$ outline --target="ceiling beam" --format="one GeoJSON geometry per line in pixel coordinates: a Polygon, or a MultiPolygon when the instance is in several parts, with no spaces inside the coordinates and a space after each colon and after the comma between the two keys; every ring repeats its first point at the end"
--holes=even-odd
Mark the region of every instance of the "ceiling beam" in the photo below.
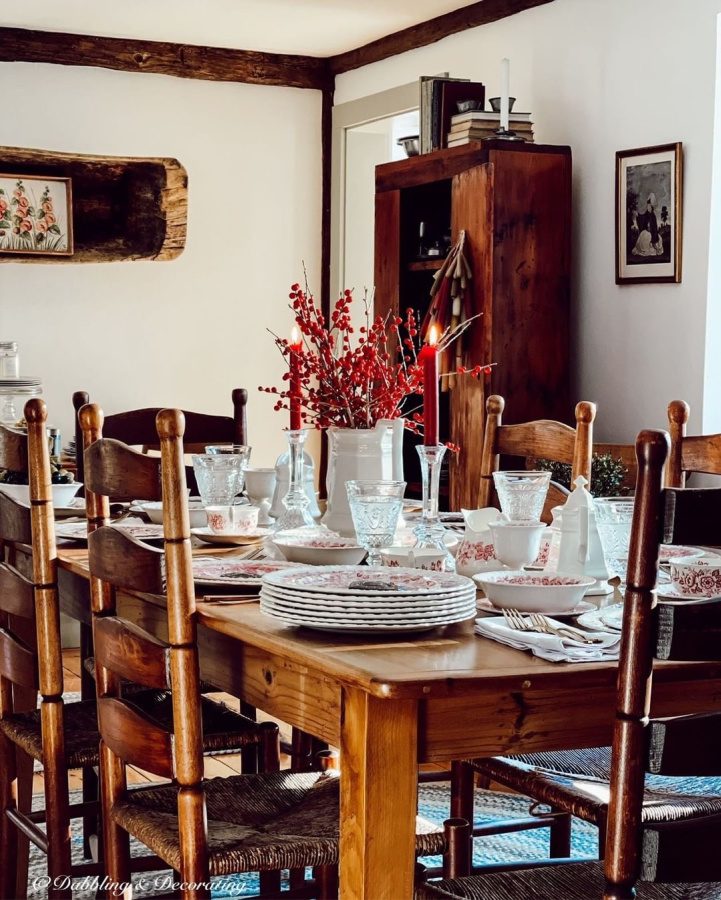
{"type": "Polygon", "coordinates": [[[152,41],[73,34],[4,27],[0,27],[0,62],[27,62],[100,67],[124,71],[146,72],[209,80],[327,90],[332,87],[333,78],[326,59],[318,57],[272,53],[152,41]]]}
{"type": "Polygon", "coordinates": [[[399,31],[352,50],[335,55],[328,58],[332,74],[336,75],[436,42],[455,33],[487,24],[554,0],[480,0],[469,5],[399,31]]]}

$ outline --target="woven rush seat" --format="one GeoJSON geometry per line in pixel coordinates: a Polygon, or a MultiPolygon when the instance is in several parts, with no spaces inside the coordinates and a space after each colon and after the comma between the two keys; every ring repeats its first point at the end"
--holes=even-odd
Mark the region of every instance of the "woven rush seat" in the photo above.
{"type": "MultiPolygon", "coordinates": [[[[205,752],[236,749],[258,741],[259,730],[257,724],[220,703],[202,696],[201,701],[203,717],[203,744],[205,752]]],[[[96,705],[95,701],[82,701],[64,704],[64,722],[65,752],[68,769],[97,765],[100,736],[98,731],[96,705]]],[[[40,708],[26,713],[17,713],[0,720],[0,729],[16,744],[36,760],[43,762],[40,708]]],[[[132,704],[141,712],[167,729],[172,726],[172,696],[166,691],[145,690],[132,695],[132,704]]]]}
{"type": "MultiPolygon", "coordinates": [[[[493,758],[471,761],[473,768],[505,786],[530,794],[536,800],[560,807],[578,817],[594,823],[605,819],[610,797],[611,759],[611,747],[601,747],[493,758]]],[[[721,778],[697,777],[673,777],[646,775],[642,819],[645,824],[682,821],[714,813],[721,813],[721,778]]]]}
{"type": "MultiPolygon", "coordinates": [[[[518,900],[524,898],[539,900],[598,900],[604,896],[604,876],[602,862],[547,866],[510,872],[496,873],[430,883],[420,886],[416,894],[417,900],[437,900],[442,897],[451,900],[518,900]]],[[[638,900],[719,900],[721,896],[721,883],[669,884],[638,882],[636,886],[638,900]]]]}
{"type": "MultiPolygon", "coordinates": [[[[339,809],[339,779],[334,773],[295,773],[283,772],[210,779],[202,782],[206,800],[210,875],[227,875],[242,871],[263,871],[310,866],[336,865],[338,861],[339,809]]],[[[177,871],[181,865],[177,811],[177,785],[169,784],[154,788],[135,789],[112,807],[111,814],[114,820],[177,871]]],[[[444,846],[444,833],[436,824],[417,816],[416,852],[421,856],[442,853],[444,846]]]]}

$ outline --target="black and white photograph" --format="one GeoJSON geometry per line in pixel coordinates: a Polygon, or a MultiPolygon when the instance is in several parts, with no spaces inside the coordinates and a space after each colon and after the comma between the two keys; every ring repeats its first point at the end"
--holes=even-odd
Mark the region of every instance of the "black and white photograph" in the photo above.
{"type": "Polygon", "coordinates": [[[681,143],[617,152],[616,173],[616,280],[619,284],[633,282],[679,282],[681,278],[681,143]]]}

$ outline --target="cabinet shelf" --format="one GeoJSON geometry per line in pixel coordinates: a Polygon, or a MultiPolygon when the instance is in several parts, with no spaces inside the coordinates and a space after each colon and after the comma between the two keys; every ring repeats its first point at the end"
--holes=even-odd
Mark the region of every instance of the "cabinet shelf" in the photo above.
{"type": "Polygon", "coordinates": [[[445,257],[438,257],[429,259],[412,261],[408,263],[407,268],[410,271],[416,272],[421,271],[436,271],[440,269],[445,261],[445,257]]]}

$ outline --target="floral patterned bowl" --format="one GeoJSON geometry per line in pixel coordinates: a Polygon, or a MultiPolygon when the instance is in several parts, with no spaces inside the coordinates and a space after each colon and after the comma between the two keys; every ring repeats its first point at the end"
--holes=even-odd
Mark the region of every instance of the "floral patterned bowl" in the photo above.
{"type": "Polygon", "coordinates": [[[274,544],[288,561],[313,565],[359,565],[366,556],[366,550],[353,539],[346,538],[330,532],[327,534],[303,535],[274,538],[274,544]]]}
{"type": "Polygon", "coordinates": [[[721,556],[710,555],[701,558],[673,557],[668,560],[670,575],[673,586],[677,593],[690,598],[716,597],[721,595],[721,556]]]}
{"type": "Polygon", "coordinates": [[[512,608],[524,612],[544,612],[550,610],[558,612],[574,609],[582,599],[586,590],[595,583],[595,579],[587,577],[552,573],[532,573],[521,570],[476,574],[473,579],[483,590],[489,601],[498,608],[512,608]]]}

